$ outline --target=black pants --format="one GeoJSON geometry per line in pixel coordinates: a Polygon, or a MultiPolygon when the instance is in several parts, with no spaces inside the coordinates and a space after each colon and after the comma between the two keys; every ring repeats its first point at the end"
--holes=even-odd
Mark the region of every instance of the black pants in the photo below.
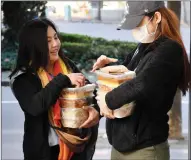
{"type": "MultiPolygon", "coordinates": [[[[92,158],[92,157],[94,150],[93,152],[89,150],[88,151],[90,155],[88,155],[86,149],[84,152],[80,153],[76,153],[72,156],[71,160],[91,160],[92,158]]],[[[51,153],[51,160],[58,160],[59,150],[59,145],[54,146],[50,147],[51,153]]]]}
{"type": "Polygon", "coordinates": [[[55,146],[50,147],[51,155],[51,160],[58,160],[59,150],[59,145],[55,145],[55,146]]]}

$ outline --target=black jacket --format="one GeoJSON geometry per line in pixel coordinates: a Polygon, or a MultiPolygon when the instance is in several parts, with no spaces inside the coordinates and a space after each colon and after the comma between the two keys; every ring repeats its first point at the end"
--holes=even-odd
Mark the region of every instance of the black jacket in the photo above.
{"type": "Polygon", "coordinates": [[[147,147],[158,144],[167,140],[168,136],[169,129],[168,122],[169,118],[167,113],[171,108],[176,91],[182,75],[183,69],[183,50],[179,44],[174,41],[169,39],[165,37],[161,37],[154,42],[150,44],[140,44],[138,53],[132,60],[133,53],[127,55],[126,59],[123,64],[129,69],[133,71],[136,67],[136,78],[133,79],[124,83],[107,94],[106,95],[106,102],[109,108],[113,110],[119,108],[125,104],[130,102],[135,101],[135,108],[133,114],[130,116],[125,118],[112,120],[108,119],[106,121],[106,129],[109,141],[112,146],[116,149],[121,152],[126,152],[135,150],[147,147]]]}
{"type": "MultiPolygon", "coordinates": [[[[25,116],[24,129],[24,137],[23,146],[24,158],[28,160],[50,160],[50,149],[48,141],[48,135],[50,127],[48,121],[48,109],[55,103],[58,98],[60,94],[62,89],[71,86],[71,82],[69,78],[65,75],[61,74],[58,75],[43,89],[39,77],[31,72],[26,72],[16,77],[12,85],[12,89],[14,94],[20,105],[23,111],[25,116]]],[[[88,146],[83,153],[79,154],[75,154],[72,159],[73,160],[75,156],[79,159],[87,160],[89,158],[84,158],[89,156],[90,160],[95,148],[95,143],[97,139],[98,129],[98,125],[92,127],[93,135],[87,146],[88,146]]],[[[79,71],[72,61],[68,60],[68,64],[71,68],[74,73],[79,71]]],[[[99,110],[98,108],[95,109],[99,110]]]]}

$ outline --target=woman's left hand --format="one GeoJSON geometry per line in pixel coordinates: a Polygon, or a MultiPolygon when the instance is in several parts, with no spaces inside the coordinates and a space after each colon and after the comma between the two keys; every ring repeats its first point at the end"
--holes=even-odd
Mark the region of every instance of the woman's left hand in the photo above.
{"type": "Polygon", "coordinates": [[[97,96],[96,97],[97,103],[100,109],[100,113],[102,117],[103,116],[110,119],[114,119],[116,117],[113,115],[113,111],[110,109],[108,107],[105,101],[105,97],[106,93],[102,92],[97,92],[97,96]]]}
{"type": "Polygon", "coordinates": [[[91,107],[87,106],[89,107],[84,107],[84,109],[88,111],[89,116],[88,119],[78,128],[89,128],[96,125],[97,123],[98,125],[99,119],[99,114],[97,110],[95,108],[91,107]]]}

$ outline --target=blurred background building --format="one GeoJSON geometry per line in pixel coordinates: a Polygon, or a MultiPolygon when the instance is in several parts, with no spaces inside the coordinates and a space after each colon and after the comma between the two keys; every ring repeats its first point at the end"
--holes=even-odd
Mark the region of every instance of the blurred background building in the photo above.
{"type": "MultiPolygon", "coordinates": [[[[55,18],[62,18],[66,20],[72,21],[87,20],[101,20],[107,22],[116,22],[121,20],[124,14],[125,9],[126,5],[126,1],[100,1],[102,2],[96,1],[63,1],[65,2],[57,1],[47,1],[49,2],[45,5],[47,6],[46,13],[48,17],[55,18]]],[[[190,25],[190,10],[189,1],[181,1],[181,23],[185,24],[186,25],[190,25]]],[[[166,4],[167,6],[167,2],[165,2],[166,4]]]]}

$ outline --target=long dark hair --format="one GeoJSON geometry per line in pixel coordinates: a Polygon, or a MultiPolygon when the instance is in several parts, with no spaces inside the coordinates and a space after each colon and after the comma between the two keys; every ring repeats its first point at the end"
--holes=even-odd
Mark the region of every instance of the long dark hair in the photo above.
{"type": "Polygon", "coordinates": [[[148,14],[147,16],[151,18],[154,14],[157,11],[161,13],[161,17],[162,17],[161,21],[159,25],[160,33],[161,35],[169,38],[175,41],[179,44],[181,45],[183,52],[184,66],[183,75],[181,79],[178,87],[180,88],[184,96],[186,93],[186,92],[191,85],[191,71],[188,58],[184,44],[181,37],[180,29],[179,25],[180,23],[178,18],[174,12],[174,11],[165,7],[164,7],[148,14]]]}
{"type": "MultiPolygon", "coordinates": [[[[19,38],[19,46],[16,64],[15,68],[12,72],[9,77],[11,78],[13,76],[19,71],[28,72],[26,71],[31,71],[35,73],[35,75],[40,67],[45,68],[47,67],[49,59],[49,57],[48,53],[49,53],[47,37],[47,32],[48,26],[51,26],[59,36],[57,29],[53,22],[46,18],[42,18],[44,19],[37,19],[31,20],[24,24],[20,31],[19,38]]],[[[67,60],[62,51],[60,47],[59,53],[58,53],[61,58],[66,62],[67,60]]],[[[66,63],[66,64],[69,69],[68,63],[66,63]]]]}

